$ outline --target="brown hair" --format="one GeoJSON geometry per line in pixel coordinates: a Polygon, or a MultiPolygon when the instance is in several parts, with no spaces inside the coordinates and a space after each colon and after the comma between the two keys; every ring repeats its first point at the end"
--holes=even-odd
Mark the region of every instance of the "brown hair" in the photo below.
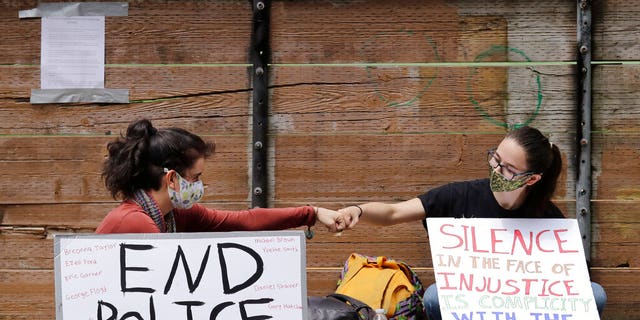
{"type": "Polygon", "coordinates": [[[108,156],[104,163],[102,175],[105,185],[114,199],[119,197],[128,198],[132,197],[135,191],[139,189],[147,190],[151,189],[158,190],[161,186],[161,178],[164,174],[164,168],[175,170],[183,176],[187,168],[191,167],[198,158],[213,155],[215,144],[205,142],[198,136],[180,128],[155,129],[148,119],[141,119],[130,124],[125,135],[107,144],[108,156]]]}
{"type": "Polygon", "coordinates": [[[528,196],[527,205],[533,208],[536,214],[541,214],[549,203],[555,191],[557,183],[562,167],[562,160],[559,148],[554,144],[550,143],[549,139],[545,136],[537,129],[528,126],[524,126],[508,132],[505,138],[513,139],[525,150],[528,170],[541,175],[541,180],[534,184],[528,196]]]}

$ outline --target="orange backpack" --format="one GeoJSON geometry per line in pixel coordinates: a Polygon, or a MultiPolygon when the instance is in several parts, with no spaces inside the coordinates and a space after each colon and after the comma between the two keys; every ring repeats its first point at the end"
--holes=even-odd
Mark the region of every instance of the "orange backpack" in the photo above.
{"type": "Polygon", "coordinates": [[[341,275],[336,293],[347,295],[357,299],[367,304],[374,309],[385,309],[388,319],[406,320],[426,319],[422,301],[424,292],[422,284],[417,276],[406,263],[387,258],[383,256],[373,257],[353,253],[346,262],[341,275]]]}

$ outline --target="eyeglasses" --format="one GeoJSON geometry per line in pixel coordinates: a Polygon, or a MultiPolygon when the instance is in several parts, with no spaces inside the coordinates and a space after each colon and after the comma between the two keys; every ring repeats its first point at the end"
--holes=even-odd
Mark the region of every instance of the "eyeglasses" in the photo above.
{"type": "Polygon", "coordinates": [[[508,180],[514,180],[523,177],[529,176],[535,173],[533,171],[519,172],[515,172],[507,166],[501,164],[499,160],[496,156],[496,149],[491,149],[487,151],[488,159],[488,163],[490,167],[494,170],[499,168],[498,172],[508,180]]]}

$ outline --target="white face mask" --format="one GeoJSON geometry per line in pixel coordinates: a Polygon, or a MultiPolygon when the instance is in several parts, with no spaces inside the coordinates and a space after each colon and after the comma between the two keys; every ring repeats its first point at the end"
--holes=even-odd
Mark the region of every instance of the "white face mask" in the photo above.
{"type": "MultiPolygon", "coordinates": [[[[203,197],[204,191],[204,187],[202,181],[189,182],[183,178],[176,171],[176,176],[178,177],[179,191],[177,191],[171,188],[168,188],[168,191],[170,199],[174,208],[181,209],[189,209],[203,197]]],[[[169,171],[165,168],[165,172],[169,171]]]]}

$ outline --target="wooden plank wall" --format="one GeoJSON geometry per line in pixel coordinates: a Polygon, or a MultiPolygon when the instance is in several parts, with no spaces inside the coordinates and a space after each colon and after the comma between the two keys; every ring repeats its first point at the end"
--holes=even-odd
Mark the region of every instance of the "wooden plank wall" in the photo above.
{"type": "MultiPolygon", "coordinates": [[[[333,208],[366,201],[394,201],[407,199],[448,181],[486,177],[485,151],[500,142],[505,124],[528,123],[545,131],[564,153],[565,167],[555,200],[569,217],[575,217],[576,57],[576,3],[571,1],[473,0],[342,1],[273,1],[270,33],[273,61],[270,76],[270,207],[312,203],[333,208]],[[497,66],[469,66],[474,62],[513,62],[497,66]],[[384,63],[373,68],[366,63],[384,63]]],[[[56,233],[92,232],[107,211],[116,205],[105,190],[99,176],[106,143],[122,132],[129,122],[140,117],[150,117],[156,126],[181,126],[216,142],[217,153],[207,164],[203,179],[209,187],[204,202],[212,207],[238,209],[250,207],[251,123],[251,87],[248,64],[252,11],[249,1],[130,1],[128,17],[106,17],[106,88],[129,88],[131,103],[122,105],[86,104],[29,104],[30,89],[39,87],[40,19],[18,20],[18,11],[35,7],[38,1],[0,1],[0,258],[0,319],[54,319],[52,239],[56,233]]],[[[639,242],[640,182],[640,40],[639,1],[598,0],[593,9],[593,173],[592,278],[604,285],[610,298],[603,319],[638,319],[640,300],[636,292],[640,278],[639,242]]],[[[309,295],[325,295],[333,290],[343,262],[351,252],[389,256],[407,261],[417,269],[426,285],[434,281],[426,234],[419,222],[378,229],[364,224],[338,237],[320,231],[307,245],[309,295]]]]}

